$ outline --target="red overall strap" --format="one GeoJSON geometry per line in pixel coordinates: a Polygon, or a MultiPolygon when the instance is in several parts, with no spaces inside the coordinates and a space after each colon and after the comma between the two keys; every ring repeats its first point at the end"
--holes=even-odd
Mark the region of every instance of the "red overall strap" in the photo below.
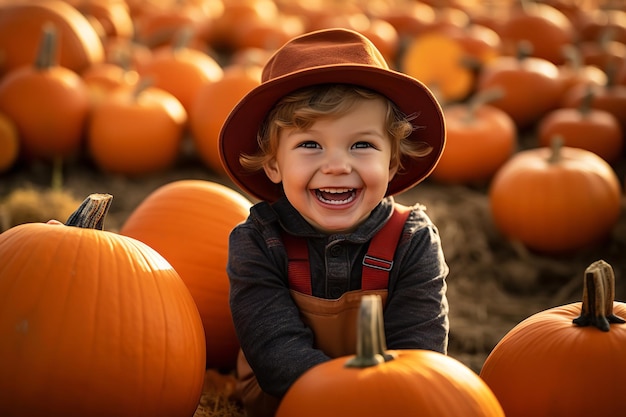
{"type": "Polygon", "coordinates": [[[405,223],[411,209],[407,207],[396,204],[391,217],[383,227],[373,238],[369,246],[367,253],[363,258],[362,285],[362,290],[373,290],[386,289],[388,286],[389,273],[393,266],[393,261],[396,249],[405,223]]]}
{"type": "MultiPolygon", "coordinates": [[[[405,223],[411,208],[396,204],[391,217],[383,227],[373,238],[369,246],[368,251],[363,260],[362,283],[362,290],[371,290],[386,289],[388,285],[389,272],[392,268],[395,251],[405,223]]],[[[312,294],[307,240],[284,233],[283,240],[288,256],[288,276],[290,289],[309,295],[312,294]]]]}
{"type": "Polygon", "coordinates": [[[310,267],[308,252],[308,248],[306,239],[294,236],[287,233],[283,233],[283,243],[286,249],[288,257],[288,273],[289,287],[294,290],[305,294],[312,295],[310,267]]]}

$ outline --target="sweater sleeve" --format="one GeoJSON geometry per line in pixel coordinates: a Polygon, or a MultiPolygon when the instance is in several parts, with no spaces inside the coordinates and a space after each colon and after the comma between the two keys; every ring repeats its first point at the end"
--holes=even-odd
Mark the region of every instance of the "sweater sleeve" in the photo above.
{"type": "Polygon", "coordinates": [[[232,231],[229,240],[229,251],[227,268],[230,284],[230,305],[235,328],[243,351],[262,389],[273,396],[282,397],[295,380],[308,369],[329,359],[324,353],[313,347],[314,341],[313,333],[302,321],[297,307],[291,297],[281,258],[274,253],[278,248],[282,249],[278,239],[264,238],[249,222],[238,226],[232,231]]]}
{"type": "Polygon", "coordinates": [[[390,281],[389,294],[384,313],[385,329],[388,349],[425,349],[447,354],[449,327],[446,277],[448,273],[448,267],[445,261],[440,238],[437,229],[423,211],[418,210],[412,217],[405,228],[404,234],[396,253],[396,263],[400,267],[390,281]]]}

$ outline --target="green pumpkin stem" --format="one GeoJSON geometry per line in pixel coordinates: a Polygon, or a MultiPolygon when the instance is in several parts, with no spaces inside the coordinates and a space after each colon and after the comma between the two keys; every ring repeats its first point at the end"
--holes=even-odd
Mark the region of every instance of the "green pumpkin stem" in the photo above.
{"type": "Polygon", "coordinates": [[[95,193],[90,195],[84,200],[76,211],[72,213],[64,225],[99,230],[104,230],[104,220],[110,208],[113,196],[109,194],[103,194],[95,193]]]}
{"type": "Polygon", "coordinates": [[[55,25],[51,23],[47,23],[43,25],[41,39],[39,45],[39,47],[34,64],[37,69],[42,70],[46,70],[57,65],[58,32],[58,31],[55,25]]]}
{"type": "Polygon", "coordinates": [[[471,124],[476,118],[476,114],[477,110],[483,106],[487,105],[492,102],[504,97],[504,90],[499,87],[495,87],[484,90],[477,93],[472,97],[470,99],[467,106],[467,111],[464,118],[464,122],[467,124],[471,124]]]}
{"type": "Polygon", "coordinates": [[[573,320],[573,323],[582,327],[593,326],[607,333],[610,329],[610,324],[616,324],[625,323],[626,321],[613,313],[613,306],[615,294],[615,281],[614,272],[610,264],[602,260],[593,263],[585,270],[584,279],[582,304],[580,316],[573,320]]]}
{"type": "Polygon", "coordinates": [[[367,295],[362,298],[360,308],[357,325],[357,346],[356,355],[347,361],[345,367],[352,367],[363,368],[377,365],[393,359],[395,357],[386,351],[386,344],[385,340],[381,297],[378,295],[367,295]]]}

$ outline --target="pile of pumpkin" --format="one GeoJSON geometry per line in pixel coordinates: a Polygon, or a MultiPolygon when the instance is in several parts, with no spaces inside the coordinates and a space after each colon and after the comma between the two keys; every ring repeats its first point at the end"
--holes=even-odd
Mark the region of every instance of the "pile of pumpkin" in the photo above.
{"type": "Polygon", "coordinates": [[[358,30],[372,39],[394,68],[419,78],[434,91],[445,109],[448,131],[448,145],[431,179],[444,184],[490,185],[494,223],[508,239],[519,240],[533,250],[549,253],[566,252],[593,244],[606,237],[618,219],[622,188],[613,168],[623,160],[626,122],[626,11],[599,0],[500,1],[488,6],[469,0],[432,1],[396,0],[366,2],[251,0],[196,0],[151,2],[146,0],[2,0],[0,10],[0,174],[34,160],[70,161],[84,157],[105,173],[133,177],[171,169],[185,152],[190,152],[216,174],[224,174],[216,148],[218,130],[234,102],[259,83],[261,66],[272,52],[290,38],[304,32],[337,25],[358,30]],[[600,218],[579,228],[578,218],[600,218]]]}
{"type": "MultiPolygon", "coordinates": [[[[428,1],[396,0],[365,2],[254,0],[197,0],[152,2],[144,0],[0,0],[0,175],[35,160],[63,162],[87,157],[102,173],[134,177],[172,168],[188,144],[206,167],[221,175],[216,143],[221,122],[237,100],[260,82],[260,69],[269,54],[288,39],[306,31],[333,26],[352,28],[368,35],[395,68],[421,79],[435,92],[443,106],[448,128],[448,145],[431,181],[488,187],[494,222],[506,237],[543,253],[564,253],[605,240],[621,215],[622,185],[614,166],[623,161],[626,136],[626,12],[594,1],[502,2],[493,10],[471,1],[428,1]]],[[[116,234],[100,230],[110,201],[107,196],[91,196],[66,224],[25,224],[0,234],[0,414],[7,415],[191,416],[198,405],[206,369],[232,370],[238,348],[227,307],[227,281],[224,274],[227,234],[234,225],[245,218],[251,202],[233,190],[205,181],[184,181],[166,185],[149,196],[116,234]],[[210,236],[196,235],[208,211],[224,217],[210,220],[221,227],[210,236]],[[41,261],[30,263],[34,252],[41,261]]],[[[618,352],[626,333],[613,314],[611,273],[597,264],[586,276],[586,297],[558,322],[574,334],[570,343],[524,340],[525,345],[545,349],[516,362],[520,354],[509,336],[494,351],[494,359],[489,359],[479,380],[456,364],[446,364],[448,374],[423,384],[429,399],[436,395],[460,395],[449,387],[471,387],[477,415],[502,415],[499,401],[507,415],[557,415],[597,411],[600,404],[617,414],[619,379],[626,367],[618,352]],[[560,389],[560,380],[545,377],[574,367],[584,379],[568,375],[568,389],[560,389]],[[582,308],[582,316],[607,331],[570,325],[582,308]],[[583,340],[594,352],[578,351],[575,358],[566,351],[583,340]],[[497,359],[502,370],[528,373],[499,377],[497,359]],[[545,371],[544,362],[560,371],[545,371]],[[565,412],[565,402],[578,408],[565,412]],[[541,354],[552,359],[536,361],[541,354]],[[569,358],[573,364],[554,361],[569,358]]],[[[353,413],[367,416],[369,400],[393,399],[403,387],[359,397],[364,406],[353,413]]],[[[312,387],[294,389],[284,415],[293,415],[312,387]]],[[[534,334],[556,334],[552,326],[538,332],[544,321],[554,326],[553,312],[532,319],[534,334]]],[[[397,359],[422,373],[430,358],[397,359]]],[[[623,304],[615,302],[616,314],[625,315],[623,304]]]]}

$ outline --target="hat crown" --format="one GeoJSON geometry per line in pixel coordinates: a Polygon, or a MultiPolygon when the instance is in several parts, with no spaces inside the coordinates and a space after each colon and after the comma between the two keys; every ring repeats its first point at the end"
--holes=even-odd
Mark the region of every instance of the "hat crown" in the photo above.
{"type": "Polygon", "coordinates": [[[371,41],[359,33],[345,29],[323,30],[307,34],[293,39],[277,51],[268,61],[264,68],[262,75],[262,83],[271,80],[290,74],[318,67],[325,67],[335,65],[364,65],[376,67],[383,69],[389,69],[388,65],[383,56],[371,41]]]}

